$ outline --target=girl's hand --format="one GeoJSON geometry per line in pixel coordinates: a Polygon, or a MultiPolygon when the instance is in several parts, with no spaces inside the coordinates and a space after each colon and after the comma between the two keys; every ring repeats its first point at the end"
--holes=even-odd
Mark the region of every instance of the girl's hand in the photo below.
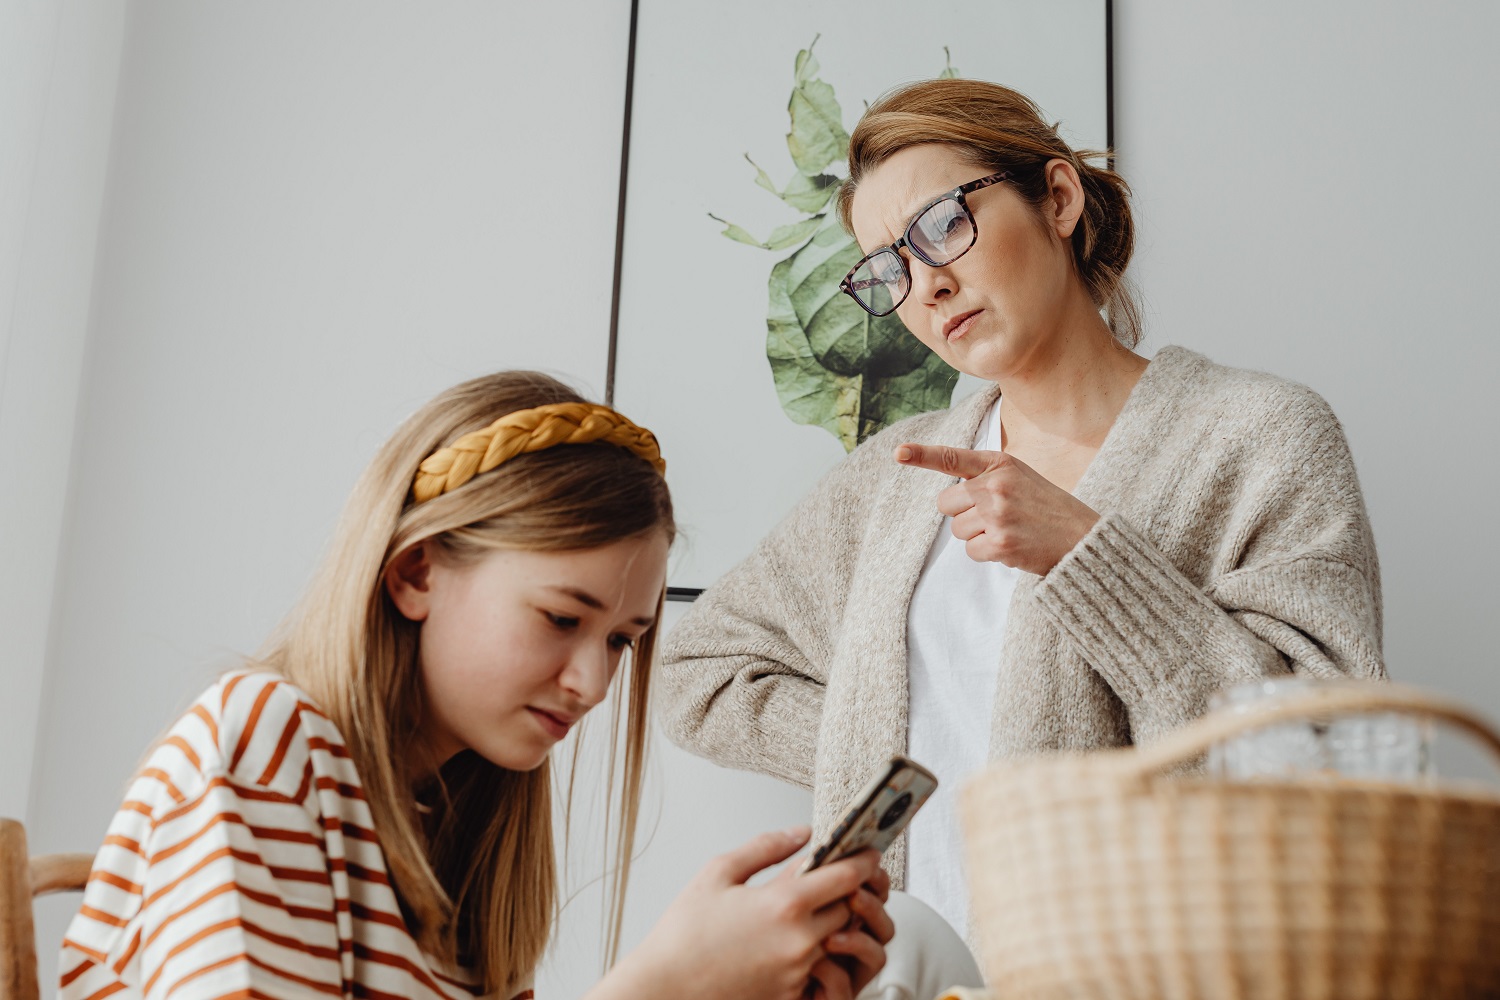
{"type": "Polygon", "coordinates": [[[833,935],[823,943],[830,956],[838,956],[837,962],[827,957],[812,971],[818,990],[813,995],[818,999],[843,995],[827,988],[819,971],[827,971],[828,963],[847,976],[849,996],[857,995],[884,967],[886,959],[884,948],[894,936],[895,928],[883,905],[889,895],[889,875],[877,868],[875,876],[861,888],[849,902],[852,915],[851,925],[833,935]]]}
{"type": "Polygon", "coordinates": [[[812,981],[819,1000],[849,1000],[884,962],[882,934],[889,941],[891,924],[884,912],[880,886],[887,885],[872,850],[802,875],[792,865],[764,885],[745,885],[753,875],[794,855],[808,840],[809,830],[801,829],[765,834],[707,864],[680,894],[642,944],[612,971],[589,998],[640,997],[662,998],[711,996],[723,1000],[803,1000],[812,981]],[[871,929],[851,932],[862,941],[844,936],[855,914],[871,929]],[[831,955],[845,956],[848,968],[831,955]]]}
{"type": "Polygon", "coordinates": [[[938,509],[951,518],[954,536],[966,542],[966,552],[974,561],[994,561],[1044,577],[1093,527],[1100,515],[1014,457],[1004,453],[908,443],[895,448],[895,460],[903,465],[925,468],[960,477],[964,480],[947,488],[938,495],[938,509]]]}

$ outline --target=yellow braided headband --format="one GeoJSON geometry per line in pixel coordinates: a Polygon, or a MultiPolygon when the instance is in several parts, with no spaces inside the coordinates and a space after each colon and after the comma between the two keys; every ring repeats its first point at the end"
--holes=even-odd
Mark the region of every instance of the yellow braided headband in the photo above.
{"type": "Polygon", "coordinates": [[[601,441],[625,448],[651,463],[660,474],[666,470],[655,435],[608,407],[587,403],[555,403],[505,414],[483,430],[471,432],[426,458],[420,465],[411,490],[418,504],[464,485],[477,474],[487,472],[519,454],[538,451],[562,444],[582,444],[601,441]]]}

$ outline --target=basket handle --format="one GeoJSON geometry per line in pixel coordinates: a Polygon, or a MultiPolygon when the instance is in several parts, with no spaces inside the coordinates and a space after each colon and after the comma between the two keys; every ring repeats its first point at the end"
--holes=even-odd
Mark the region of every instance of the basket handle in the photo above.
{"type": "Polygon", "coordinates": [[[1254,703],[1232,711],[1220,709],[1154,743],[1121,756],[1125,769],[1140,776],[1161,772],[1198,756],[1217,743],[1241,734],[1284,722],[1383,711],[1391,711],[1439,720],[1470,733],[1500,760],[1500,736],[1488,721],[1462,704],[1409,686],[1383,682],[1339,681],[1292,698],[1254,703]]]}

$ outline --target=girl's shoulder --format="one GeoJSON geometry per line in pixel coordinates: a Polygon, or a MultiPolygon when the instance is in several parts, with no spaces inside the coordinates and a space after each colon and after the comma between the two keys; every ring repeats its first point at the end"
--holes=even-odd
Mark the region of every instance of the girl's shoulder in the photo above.
{"type": "Polygon", "coordinates": [[[196,704],[204,707],[226,722],[255,726],[268,706],[290,708],[299,706],[320,716],[324,715],[306,692],[284,676],[272,670],[258,667],[248,667],[226,673],[219,678],[201,695],[196,704]]]}
{"type": "Polygon", "coordinates": [[[306,692],[281,675],[265,669],[251,668],[226,673],[204,691],[168,734],[162,746],[179,750],[183,758],[203,769],[221,771],[239,782],[289,794],[300,786],[313,754],[320,753],[347,761],[348,753],[342,734],[306,692]]]}

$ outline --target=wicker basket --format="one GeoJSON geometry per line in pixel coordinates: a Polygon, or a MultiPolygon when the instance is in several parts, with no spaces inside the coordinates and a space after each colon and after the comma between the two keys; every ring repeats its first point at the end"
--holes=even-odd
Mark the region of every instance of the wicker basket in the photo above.
{"type": "Polygon", "coordinates": [[[1269,782],[1226,782],[1172,775],[1218,741],[1276,722],[1376,711],[1399,711],[1429,717],[1469,731],[1500,756],[1500,735],[1462,706],[1396,685],[1348,683],[1240,714],[1216,713],[1148,747],[993,765],[965,787],[962,804],[977,940],[989,986],[1004,1000],[1075,998],[1118,1000],[1338,1000],[1500,997],[1500,792],[1316,777],[1269,782]]]}

